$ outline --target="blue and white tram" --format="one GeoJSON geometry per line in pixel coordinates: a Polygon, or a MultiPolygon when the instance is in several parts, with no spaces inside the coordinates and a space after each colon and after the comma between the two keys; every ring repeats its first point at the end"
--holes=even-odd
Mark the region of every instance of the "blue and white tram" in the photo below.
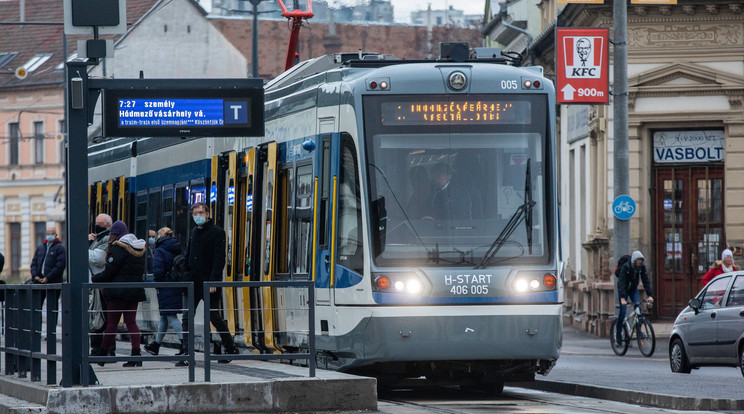
{"type": "MultiPolygon", "coordinates": [[[[263,280],[314,279],[316,288],[316,342],[319,366],[395,380],[416,377],[457,384],[502,387],[504,381],[527,381],[550,370],[560,354],[563,287],[560,272],[555,136],[555,90],[539,68],[521,68],[504,64],[509,59],[406,61],[375,54],[326,56],[301,63],[265,86],[266,136],[262,139],[232,139],[174,140],[153,145],[154,139],[139,140],[129,165],[129,194],[147,205],[130,200],[130,220],[144,220],[137,231],[150,226],[151,216],[164,223],[166,209],[171,212],[173,227],[179,228],[178,212],[200,193],[211,200],[219,224],[228,230],[228,267],[225,280],[263,280]],[[166,189],[184,193],[165,202],[166,189]],[[144,153],[139,151],[150,142],[154,149],[144,153]]],[[[283,311],[306,300],[298,288],[256,291],[226,291],[226,310],[240,304],[253,311],[227,312],[230,328],[244,335],[246,345],[267,352],[305,348],[308,337],[293,333],[307,325],[307,313],[283,311]]],[[[102,160],[91,167],[92,201],[96,194],[95,183],[114,176],[110,164],[102,160]]],[[[93,155],[103,160],[108,149],[100,148],[93,155]]],[[[185,238],[189,223],[176,232],[185,238]]]]}

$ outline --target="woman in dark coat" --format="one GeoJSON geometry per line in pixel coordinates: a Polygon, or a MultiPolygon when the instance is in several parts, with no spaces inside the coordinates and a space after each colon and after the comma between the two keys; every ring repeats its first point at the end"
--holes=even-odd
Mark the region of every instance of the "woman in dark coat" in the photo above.
{"type": "MultiPolygon", "coordinates": [[[[186,347],[183,335],[181,321],[175,316],[183,310],[182,288],[157,288],[157,294],[160,316],[157,335],[154,341],[144,347],[146,351],[157,356],[162,342],[169,325],[174,330],[181,342],[181,350],[177,355],[186,354],[186,347]]],[[[171,282],[170,276],[175,257],[182,253],[180,244],[169,227],[165,227],[158,230],[153,259],[153,274],[156,282],[171,282]]],[[[179,361],[175,366],[184,366],[188,364],[184,361],[179,361]]]]}
{"type": "MultiPolygon", "coordinates": [[[[111,226],[106,255],[106,266],[104,271],[93,276],[91,280],[95,283],[108,282],[113,283],[136,282],[142,282],[145,263],[144,253],[146,245],[144,240],[136,238],[133,234],[129,234],[126,224],[121,221],[117,221],[111,226]]],[[[144,288],[138,287],[132,288],[105,288],[102,292],[108,303],[107,324],[100,350],[96,355],[108,355],[108,350],[114,341],[119,320],[123,316],[128,331],[132,349],[131,356],[141,356],[140,344],[141,338],[139,329],[136,323],[137,304],[146,300],[144,288]]],[[[124,364],[125,367],[142,366],[142,361],[131,361],[124,364]]]]}

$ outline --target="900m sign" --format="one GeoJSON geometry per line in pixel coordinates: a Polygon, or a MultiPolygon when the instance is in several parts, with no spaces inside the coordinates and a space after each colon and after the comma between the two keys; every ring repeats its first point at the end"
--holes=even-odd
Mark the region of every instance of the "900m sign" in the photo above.
{"type": "Polygon", "coordinates": [[[452,295],[487,295],[489,292],[489,287],[493,276],[490,274],[465,274],[451,275],[444,275],[444,281],[446,286],[452,286],[448,289],[452,295]]]}

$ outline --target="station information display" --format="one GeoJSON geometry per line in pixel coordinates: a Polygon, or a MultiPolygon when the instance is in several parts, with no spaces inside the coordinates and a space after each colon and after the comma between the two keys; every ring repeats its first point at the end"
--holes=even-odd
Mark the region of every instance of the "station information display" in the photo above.
{"type": "MultiPolygon", "coordinates": [[[[141,89],[106,89],[104,99],[104,136],[111,137],[116,136],[125,137],[170,136],[174,137],[193,136],[220,136],[224,137],[249,136],[262,136],[264,132],[263,121],[263,87],[256,85],[252,87],[231,87],[225,83],[221,88],[193,86],[191,82],[182,81],[189,89],[168,87],[141,89]]],[[[206,80],[195,80],[203,84],[206,80]]],[[[219,80],[211,80],[213,84],[219,80]]]]}
{"type": "Polygon", "coordinates": [[[531,103],[527,101],[486,99],[469,100],[383,102],[381,108],[382,124],[386,126],[421,125],[462,125],[469,124],[480,125],[503,124],[531,124],[531,103]]]}

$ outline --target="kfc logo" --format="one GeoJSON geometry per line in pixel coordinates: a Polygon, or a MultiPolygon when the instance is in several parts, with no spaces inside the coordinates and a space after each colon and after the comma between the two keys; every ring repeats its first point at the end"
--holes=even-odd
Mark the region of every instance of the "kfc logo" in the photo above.
{"type": "Polygon", "coordinates": [[[606,53],[604,49],[605,46],[603,37],[593,36],[567,36],[563,38],[564,45],[565,69],[566,78],[573,79],[577,78],[592,79],[597,79],[601,77],[602,61],[602,56],[606,53]]]}

